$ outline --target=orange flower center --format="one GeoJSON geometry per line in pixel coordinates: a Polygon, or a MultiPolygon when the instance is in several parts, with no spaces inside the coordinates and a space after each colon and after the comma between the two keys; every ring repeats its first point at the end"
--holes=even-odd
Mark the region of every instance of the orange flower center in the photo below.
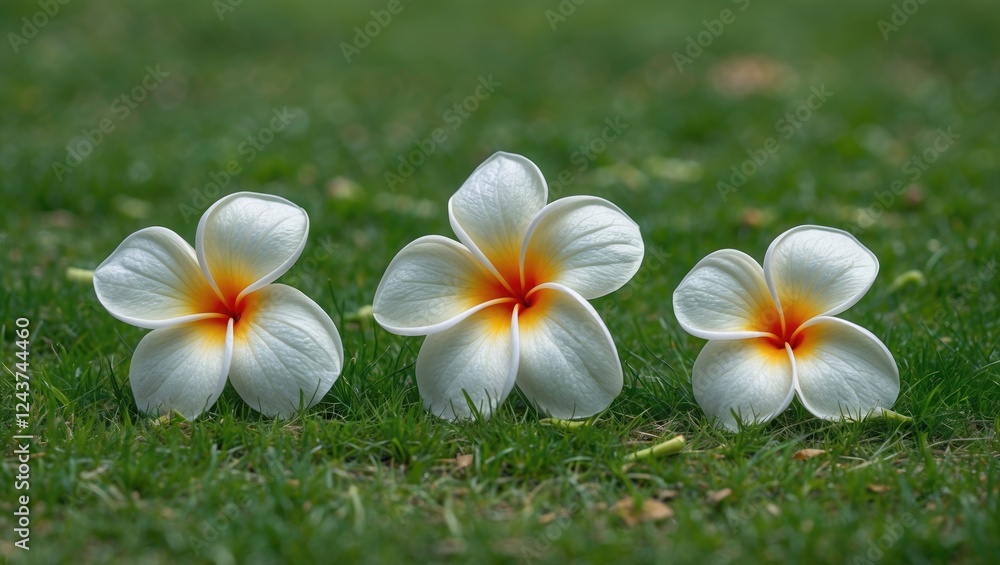
{"type": "Polygon", "coordinates": [[[776,308],[771,308],[761,316],[761,327],[775,336],[764,338],[768,344],[774,348],[784,351],[786,343],[794,350],[800,347],[804,341],[806,332],[798,332],[800,326],[810,317],[803,315],[801,308],[797,307],[795,303],[783,304],[784,321],[776,308]]]}
{"type": "Polygon", "coordinates": [[[473,302],[478,303],[499,299],[503,302],[487,309],[487,314],[493,318],[497,331],[509,331],[512,316],[514,308],[518,307],[518,322],[521,327],[529,326],[543,314],[546,298],[552,292],[545,289],[537,289],[538,285],[549,279],[549,272],[544,263],[530,256],[526,258],[523,281],[517,259],[511,254],[510,258],[495,265],[503,280],[491,274],[482,283],[473,302]]]}
{"type": "Polygon", "coordinates": [[[237,300],[240,291],[229,281],[219,281],[220,290],[225,299],[220,299],[216,293],[207,285],[197,298],[196,310],[200,313],[211,313],[219,315],[213,319],[220,320],[226,324],[230,318],[236,323],[248,314],[248,310],[252,307],[253,299],[253,293],[237,300]]]}

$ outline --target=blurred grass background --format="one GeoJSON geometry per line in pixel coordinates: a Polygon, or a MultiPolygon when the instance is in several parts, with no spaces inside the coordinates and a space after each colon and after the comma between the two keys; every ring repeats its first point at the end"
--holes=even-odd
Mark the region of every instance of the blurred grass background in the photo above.
{"type": "MultiPolygon", "coordinates": [[[[612,555],[636,560],[798,560],[850,561],[905,512],[917,517],[900,543],[883,550],[885,559],[975,561],[997,550],[997,251],[1000,64],[995,5],[989,2],[628,2],[402,3],[387,25],[371,23],[389,3],[155,1],[127,3],[70,1],[45,18],[41,2],[5,2],[0,9],[7,44],[0,47],[0,161],[3,363],[13,362],[13,319],[32,319],[36,415],[45,442],[37,450],[36,559],[165,563],[178,557],[247,562],[297,558],[600,561],[612,555]],[[537,419],[517,397],[489,424],[449,425],[424,416],[410,375],[419,341],[393,337],[352,315],[368,303],[389,259],[407,242],[427,233],[449,234],[445,201],[480,162],[497,150],[521,153],[536,162],[560,196],[584,192],[611,199],[640,223],[649,252],[637,279],[619,293],[595,302],[614,335],[626,366],[626,389],[603,427],[570,438],[537,425],[537,419]],[[240,190],[280,193],[310,211],[312,238],[298,266],[285,279],[316,299],[339,322],[351,364],[322,407],[290,426],[259,419],[231,392],[202,421],[158,427],[136,414],[125,379],[130,351],[145,332],[110,319],[87,286],[66,279],[67,267],[95,268],[130,232],[163,224],[192,242],[198,216],[219,195],[240,190]],[[881,258],[882,270],[872,292],[845,316],[871,329],[894,351],[904,381],[897,410],[919,419],[917,430],[881,425],[845,428],[815,421],[797,404],[773,425],[734,436],[709,430],[691,396],[688,370],[703,343],[680,332],[670,310],[670,292],[700,257],[722,247],[736,247],[760,259],[774,236],[802,222],[850,229],[881,258]],[[690,456],[620,473],[621,445],[679,431],[693,440],[690,456]],[[629,527],[607,509],[624,495],[672,500],[676,518],[629,527]],[[718,186],[770,137],[781,146],[739,189],[723,198],[718,186]],[[219,537],[196,553],[189,538],[231,501],[247,502],[219,537]],[[778,124],[821,87],[833,93],[786,139],[778,124]],[[105,118],[114,126],[75,168],[57,168],[105,118]],[[119,98],[141,86],[150,67],[167,73],[125,116],[119,98]],[[284,108],[295,118],[251,154],[247,144],[284,108]],[[454,106],[474,95],[482,78],[500,84],[456,125],[454,106]],[[787,456],[805,443],[834,453],[824,464],[789,463],[787,456]],[[434,465],[459,453],[475,453],[479,464],[441,477],[434,465]],[[779,511],[754,511],[745,524],[731,519],[760,494],[779,511]],[[552,541],[541,537],[561,506],[573,520],[552,541]],[[347,60],[345,49],[366,26],[379,32],[347,60]],[[607,119],[628,125],[613,141],[599,143],[607,119]],[[706,504],[705,491],[733,487],[731,502],[706,504]],[[679,68],[676,57],[701,35],[702,51],[679,68]],[[403,160],[415,166],[400,183],[386,181],[403,160]],[[958,134],[953,143],[931,153],[942,129],[958,134]],[[499,461],[514,446],[525,459],[516,465],[499,461]],[[265,468],[289,482],[252,481],[265,468]],[[870,483],[892,484],[888,494],[873,494],[870,483]],[[421,150],[438,127],[447,137],[421,150]],[[221,174],[234,160],[241,172],[221,174]],[[229,178],[214,195],[210,183],[229,178]],[[913,158],[935,159],[914,169],[913,158]]],[[[14,460],[4,461],[0,522],[7,533],[14,460]]],[[[13,401],[0,408],[5,439],[12,435],[13,401]]],[[[4,536],[2,553],[23,558],[4,536]]]]}

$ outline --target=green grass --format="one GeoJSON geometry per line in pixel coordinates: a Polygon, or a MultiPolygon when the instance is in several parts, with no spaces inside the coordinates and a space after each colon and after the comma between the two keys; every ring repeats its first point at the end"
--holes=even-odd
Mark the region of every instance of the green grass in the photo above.
{"type": "MultiPolygon", "coordinates": [[[[990,2],[926,3],[885,40],[876,23],[893,15],[892,1],[827,5],[752,2],[744,12],[737,3],[585,2],[553,31],[544,14],[558,2],[476,5],[411,2],[348,65],[340,49],[386,2],[344,7],[302,1],[276,7],[244,2],[220,20],[208,2],[70,2],[17,53],[0,48],[0,152],[1,360],[14,366],[16,318],[31,319],[31,552],[14,548],[15,475],[13,378],[5,372],[0,405],[0,553],[18,562],[493,562],[983,562],[1000,551],[998,285],[1000,74],[995,55],[995,8],[990,2]],[[613,200],[640,224],[648,249],[644,268],[625,289],[594,302],[615,337],[626,373],[625,391],[594,425],[570,431],[547,426],[516,392],[490,422],[447,423],[423,413],[412,369],[421,339],[394,337],[359,316],[393,254],[417,236],[450,233],[446,200],[481,161],[498,149],[534,159],[551,182],[570,171],[559,196],[586,192],[613,200]],[[297,268],[284,277],[330,311],[344,338],[348,363],[324,401],[289,422],[263,419],[228,388],[219,403],[195,422],[156,422],[137,413],[127,380],[131,352],[145,332],[107,316],[89,286],[66,279],[66,267],[95,268],[130,232],[163,224],[193,242],[201,191],[233,159],[242,169],[220,193],[249,190],[282,194],[309,210],[312,237],[297,268]],[[873,290],[844,316],[876,333],[896,356],[903,386],[895,409],[915,421],[838,424],[815,420],[797,402],[774,422],[732,434],[713,429],[692,398],[689,369],[704,342],[680,331],[670,307],[670,293],[698,259],[719,248],[738,248],[760,259],[773,237],[801,222],[851,228],[882,262],[873,290]],[[58,179],[51,163],[66,160],[66,144],[107,117],[116,125],[84,162],[58,179]],[[680,73],[671,57],[727,7],[737,18],[680,73]],[[726,200],[716,186],[771,136],[781,148],[726,200]],[[383,175],[440,126],[448,137],[392,191],[383,175]],[[665,500],[675,516],[629,526],[614,505],[624,498],[665,500]],[[157,64],[171,74],[120,121],[112,105],[157,64]],[[251,160],[238,147],[286,105],[297,117],[251,160]],[[834,93],[786,140],[775,125],[821,85],[834,93]],[[502,84],[454,129],[445,114],[490,75],[502,84]],[[625,465],[626,454],[679,433],[689,441],[680,455],[625,465]],[[905,162],[933,146],[939,127],[961,136],[914,180],[905,162]],[[629,127],[592,160],[574,154],[617,116],[629,127]],[[887,202],[893,181],[917,185],[887,202]],[[792,456],[803,447],[827,452],[802,462],[792,456]],[[911,269],[922,275],[899,287],[892,282],[911,269]]],[[[4,33],[17,31],[38,6],[21,0],[0,7],[4,33]]]]}

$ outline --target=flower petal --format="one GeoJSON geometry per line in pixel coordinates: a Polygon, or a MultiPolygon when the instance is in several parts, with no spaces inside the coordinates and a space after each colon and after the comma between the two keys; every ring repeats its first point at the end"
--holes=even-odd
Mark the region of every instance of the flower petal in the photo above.
{"type": "Polygon", "coordinates": [[[126,238],[119,246],[94,272],[93,284],[99,300],[113,317],[135,326],[154,329],[214,316],[212,312],[216,296],[198,266],[194,249],[174,232],[163,227],[151,227],[139,231],[126,238]]]}
{"type": "Polygon", "coordinates": [[[790,229],[773,241],[765,255],[764,272],[770,292],[784,313],[795,310],[799,323],[819,315],[834,315],[847,309],[858,301],[872,285],[880,267],[876,256],[852,235],[844,231],[826,227],[805,225],[790,229]]]}
{"type": "Polygon", "coordinates": [[[129,379],[138,409],[142,412],[159,416],[175,411],[190,420],[195,418],[215,403],[224,389],[232,355],[233,333],[231,320],[212,319],[198,321],[155,330],[144,336],[134,352],[130,368],[129,379]]]}
{"type": "Polygon", "coordinates": [[[898,368],[891,354],[882,342],[866,329],[838,318],[822,317],[808,321],[799,331],[802,337],[794,352],[794,362],[796,385],[800,401],[815,416],[836,421],[843,417],[859,420],[871,413],[877,414],[891,407],[897,398],[900,386],[898,368]]]}
{"type": "Polygon", "coordinates": [[[453,326],[473,313],[494,303],[504,292],[497,278],[484,267],[463,245],[442,236],[426,236],[416,240],[402,249],[390,263],[377,288],[373,302],[373,311],[376,321],[388,331],[402,335],[428,335],[453,326]]]}
{"type": "Polygon", "coordinates": [[[205,275],[227,303],[234,303],[244,296],[269,284],[287,271],[300,256],[305,246],[309,228],[309,219],[305,210],[285,199],[274,195],[241,192],[228,195],[211,206],[202,217],[198,226],[196,240],[197,256],[205,275]]]}
{"type": "Polygon", "coordinates": [[[709,341],[696,359],[692,371],[692,386],[695,398],[706,414],[714,418],[728,429],[736,431],[738,427],[734,411],[744,423],[768,422],[787,408],[795,394],[790,354],[786,348],[776,348],[770,340],[763,338],[741,340],[717,340],[709,341]]]}
{"type": "Polygon", "coordinates": [[[543,176],[534,163],[520,155],[498,152],[481,164],[449,200],[449,216],[452,227],[458,237],[489,269],[512,285],[519,277],[518,269],[520,254],[527,227],[537,212],[543,208],[547,199],[547,187],[543,176]]]}
{"type": "Polygon", "coordinates": [[[252,407],[269,416],[288,417],[295,414],[301,402],[308,407],[315,405],[325,396],[341,373],[344,358],[342,342],[336,327],[328,314],[309,298],[297,289],[281,284],[272,284],[247,297],[245,309],[235,328],[232,366],[230,372],[230,380],[238,393],[252,407]]]}
{"type": "Polygon", "coordinates": [[[434,415],[450,420],[470,418],[472,414],[469,401],[481,415],[487,418],[505,400],[513,386],[518,366],[518,352],[516,314],[512,314],[512,308],[506,305],[499,305],[475,313],[453,327],[427,337],[418,354],[415,370],[417,385],[425,408],[434,415]]]}
{"type": "Polygon", "coordinates": [[[746,254],[737,250],[725,249],[710,254],[698,263],[681,282],[673,294],[673,310],[682,328],[690,334],[704,339],[721,340],[770,336],[769,328],[778,323],[778,314],[765,282],[763,270],[755,260],[746,254]]]}
{"type": "Polygon", "coordinates": [[[623,374],[615,344],[607,328],[593,307],[574,291],[564,286],[552,283],[546,283],[537,287],[528,297],[533,303],[519,314],[520,362],[516,383],[525,395],[540,411],[557,418],[579,418],[588,417],[607,408],[623,388],[623,374]]]}
{"type": "Polygon", "coordinates": [[[639,269],[644,255],[644,247],[638,225],[615,205],[601,198],[585,196],[575,196],[558,200],[544,207],[529,225],[521,253],[522,288],[532,288],[540,282],[555,282],[573,289],[586,299],[592,299],[611,293],[626,284],[639,269]]]}

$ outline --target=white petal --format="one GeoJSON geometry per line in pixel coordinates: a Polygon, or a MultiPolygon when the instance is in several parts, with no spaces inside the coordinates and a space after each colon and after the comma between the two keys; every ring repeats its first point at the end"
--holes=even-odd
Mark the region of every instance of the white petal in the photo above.
{"type": "Polygon", "coordinates": [[[233,337],[231,321],[214,319],[193,322],[155,330],[146,335],[135,349],[130,367],[129,380],[138,408],[141,412],[161,416],[172,410],[192,420],[214,404],[224,389],[231,359],[233,337]]]}
{"type": "Polygon", "coordinates": [[[461,244],[442,236],[426,236],[416,240],[402,249],[390,263],[377,288],[373,302],[373,311],[376,321],[387,330],[400,335],[426,335],[449,328],[473,313],[492,304],[504,291],[496,277],[491,273],[461,244]]]}
{"type": "Polygon", "coordinates": [[[897,398],[900,386],[898,368],[890,352],[878,338],[862,327],[837,318],[823,317],[811,320],[799,330],[803,340],[794,349],[794,360],[796,384],[800,400],[811,413],[821,418],[837,420],[843,417],[857,420],[891,407],[897,398]]]}
{"type": "Polygon", "coordinates": [[[681,282],[673,294],[673,309],[681,327],[690,334],[706,339],[741,339],[771,335],[774,329],[780,330],[780,320],[766,284],[762,268],[754,259],[740,251],[725,249],[713,253],[701,260],[681,282]]]}
{"type": "Polygon", "coordinates": [[[765,255],[764,266],[765,277],[772,295],[786,314],[793,308],[800,322],[815,316],[837,314],[855,304],[873,284],[879,268],[877,257],[852,235],[844,231],[826,227],[805,225],[788,230],[773,242],[765,255]]]}
{"type": "Polygon", "coordinates": [[[200,270],[193,249],[173,231],[160,227],[150,227],[128,236],[111,255],[95,270],[93,281],[97,297],[111,315],[129,324],[150,329],[161,328],[211,316],[211,305],[215,300],[215,294],[200,270]]]}
{"type": "Polygon", "coordinates": [[[544,207],[529,225],[521,256],[522,287],[530,288],[541,282],[554,282],[573,289],[586,299],[592,299],[611,293],[626,284],[639,269],[644,255],[644,245],[637,224],[615,205],[601,198],[585,196],[575,196],[558,200],[544,207]]]}
{"type": "Polygon", "coordinates": [[[537,287],[530,296],[535,302],[519,314],[520,362],[516,383],[525,395],[540,411],[557,418],[579,418],[588,417],[607,408],[623,389],[623,374],[616,348],[608,329],[592,306],[571,289],[552,283],[546,283],[537,287]]]}
{"type": "Polygon", "coordinates": [[[296,289],[282,284],[272,284],[248,296],[246,308],[235,327],[232,367],[230,371],[230,380],[238,393],[250,406],[269,416],[288,417],[296,413],[302,403],[307,407],[313,406],[325,396],[341,373],[344,358],[342,342],[336,327],[328,314],[308,297],[296,289]]]}
{"type": "Polygon", "coordinates": [[[516,336],[516,325],[512,326],[512,307],[500,305],[477,312],[453,327],[427,337],[418,354],[415,370],[417,384],[424,407],[434,415],[451,420],[468,418],[472,416],[469,400],[481,415],[487,418],[505,400],[513,386],[517,371],[518,348],[516,336]]]}
{"type": "Polygon", "coordinates": [[[302,253],[308,236],[309,220],[306,211],[286,199],[274,195],[242,192],[226,196],[211,206],[201,218],[197,231],[196,246],[199,263],[210,281],[230,303],[273,282],[290,268],[302,253]]]}
{"type": "Polygon", "coordinates": [[[509,281],[516,281],[520,253],[528,225],[547,201],[547,186],[541,173],[531,161],[520,155],[498,152],[481,164],[449,200],[449,216],[452,227],[460,240],[495,273],[509,281]]]}
{"type": "Polygon", "coordinates": [[[707,415],[716,418],[717,422],[734,431],[738,429],[734,411],[744,423],[767,422],[785,410],[794,396],[792,367],[787,348],[777,347],[764,337],[744,340],[717,340],[709,341],[699,355],[692,369],[692,385],[695,398],[707,415]]]}

